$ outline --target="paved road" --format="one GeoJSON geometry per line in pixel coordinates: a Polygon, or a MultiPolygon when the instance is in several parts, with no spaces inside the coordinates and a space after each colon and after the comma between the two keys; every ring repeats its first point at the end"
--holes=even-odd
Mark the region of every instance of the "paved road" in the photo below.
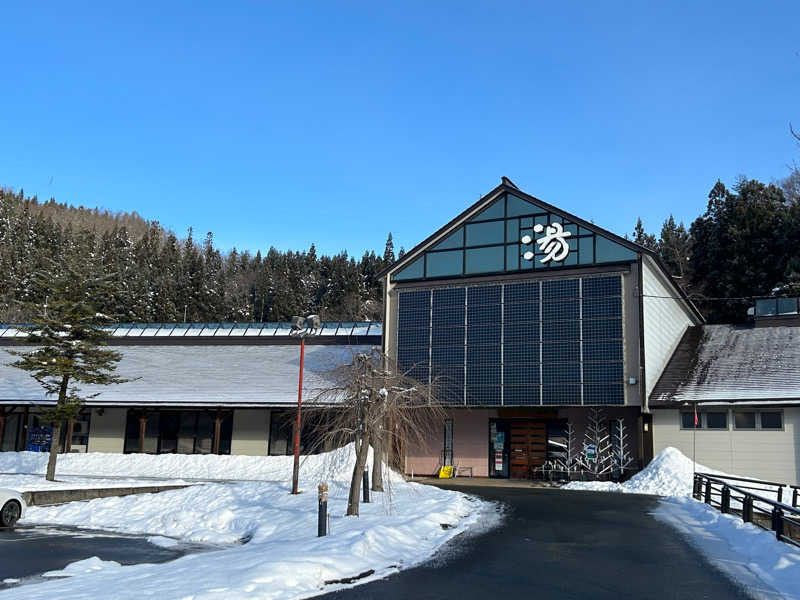
{"type": "Polygon", "coordinates": [[[0,529],[0,590],[5,586],[1,583],[6,578],[20,579],[38,575],[49,570],[60,570],[70,563],[97,555],[104,560],[111,560],[124,564],[133,564],[147,562],[165,562],[179,557],[187,552],[187,548],[162,548],[147,542],[145,538],[71,529],[38,526],[36,527],[19,527],[11,531],[0,529]]]}
{"type": "Polygon", "coordinates": [[[459,490],[505,503],[504,522],[497,528],[453,543],[431,562],[381,580],[323,596],[329,600],[375,599],[387,600],[412,598],[416,600],[436,599],[479,600],[528,598],[589,599],[655,598],[662,599],[740,599],[751,597],[714,568],[672,529],[647,514],[659,501],[654,497],[540,489],[468,488],[459,485],[459,490]]]}

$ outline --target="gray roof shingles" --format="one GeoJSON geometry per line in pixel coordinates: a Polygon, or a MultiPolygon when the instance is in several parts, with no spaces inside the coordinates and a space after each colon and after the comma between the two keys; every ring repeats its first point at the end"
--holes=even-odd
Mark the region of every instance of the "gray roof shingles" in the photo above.
{"type": "Polygon", "coordinates": [[[650,396],[650,405],[655,407],[683,402],[724,401],[731,402],[800,400],[800,327],[760,327],[729,325],[700,325],[688,329],[650,396]]]}

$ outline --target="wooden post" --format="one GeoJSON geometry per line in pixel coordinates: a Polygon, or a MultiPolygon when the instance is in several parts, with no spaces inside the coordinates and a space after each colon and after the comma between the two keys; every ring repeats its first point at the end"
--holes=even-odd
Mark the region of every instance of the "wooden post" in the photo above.
{"type": "Polygon", "coordinates": [[[64,453],[70,453],[71,451],[72,439],[74,427],[74,419],[69,419],[67,423],[67,427],[66,432],[64,448],[64,453]]]}
{"type": "Polygon", "coordinates": [[[219,407],[216,412],[214,428],[214,434],[213,453],[219,455],[220,446],[221,424],[222,420],[221,411],[219,407]]]}
{"type": "Polygon", "coordinates": [[[304,338],[301,338],[300,353],[299,375],[298,396],[298,400],[296,416],[296,422],[294,432],[293,455],[293,467],[292,494],[298,494],[299,466],[300,439],[301,431],[301,414],[302,396],[303,378],[304,356],[304,338]]]}
{"type": "Polygon", "coordinates": [[[139,453],[144,453],[144,445],[146,429],[146,425],[148,420],[148,416],[143,413],[139,418],[139,453]]]}
{"type": "Polygon", "coordinates": [[[22,440],[22,448],[19,448],[19,450],[24,450],[27,448],[28,434],[29,406],[25,406],[23,413],[22,440]]]}

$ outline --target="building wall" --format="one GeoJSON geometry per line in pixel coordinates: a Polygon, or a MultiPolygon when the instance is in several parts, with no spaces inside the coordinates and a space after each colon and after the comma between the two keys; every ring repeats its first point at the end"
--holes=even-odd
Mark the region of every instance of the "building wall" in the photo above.
{"type": "Polygon", "coordinates": [[[688,457],[693,457],[693,436],[696,442],[695,461],[702,465],[734,475],[797,484],[800,480],[800,407],[783,408],[783,430],[734,430],[730,415],[728,420],[729,430],[688,430],[680,428],[680,411],[676,409],[653,410],[653,423],[654,450],[657,454],[666,447],[675,447],[688,457]]]}
{"type": "Polygon", "coordinates": [[[122,453],[124,448],[127,408],[96,408],[92,410],[88,446],[88,452],[122,453]]]}
{"type": "Polygon", "coordinates": [[[236,455],[266,456],[268,452],[268,439],[270,423],[270,411],[266,409],[235,409],[233,416],[233,428],[231,444],[231,454],[236,455]]]}
{"type": "Polygon", "coordinates": [[[643,255],[642,260],[644,327],[646,394],[648,398],[687,328],[694,323],[693,317],[683,301],[676,298],[678,294],[672,285],[667,281],[665,276],[649,256],[643,255]]]}
{"type": "MultiPolygon", "coordinates": [[[[447,418],[453,418],[453,463],[461,467],[472,467],[473,476],[488,476],[489,419],[497,417],[497,410],[449,410],[447,418]]],[[[441,465],[444,446],[444,426],[440,431],[432,435],[425,445],[408,445],[406,457],[406,473],[417,475],[435,475],[441,465]]]]}

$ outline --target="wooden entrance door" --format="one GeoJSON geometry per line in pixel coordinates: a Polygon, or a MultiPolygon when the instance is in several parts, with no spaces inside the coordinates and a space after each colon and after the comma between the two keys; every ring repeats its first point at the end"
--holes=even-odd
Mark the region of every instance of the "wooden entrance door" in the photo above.
{"type": "Polygon", "coordinates": [[[546,424],[541,422],[522,420],[513,420],[510,425],[510,478],[531,479],[533,469],[543,464],[546,458],[546,424]]]}

